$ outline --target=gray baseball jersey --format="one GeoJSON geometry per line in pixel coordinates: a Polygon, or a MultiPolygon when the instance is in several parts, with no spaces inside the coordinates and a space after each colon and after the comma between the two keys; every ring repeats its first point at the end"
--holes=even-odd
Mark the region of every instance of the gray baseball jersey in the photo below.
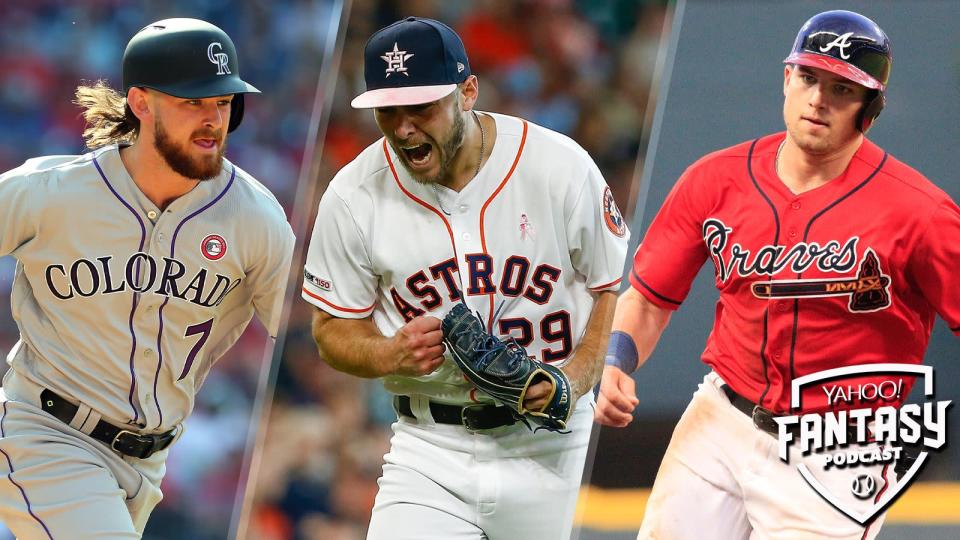
{"type": "Polygon", "coordinates": [[[85,404],[116,424],[132,423],[148,431],[166,431],[182,422],[192,410],[196,393],[213,364],[237,340],[255,312],[272,336],[276,334],[294,241],[282,207],[265,187],[227,160],[219,177],[201,183],[161,211],[140,191],[124,167],[117,146],[109,146],[82,156],[53,156],[33,159],[0,177],[0,256],[11,254],[18,260],[11,304],[22,337],[8,356],[11,373],[85,404]]]}

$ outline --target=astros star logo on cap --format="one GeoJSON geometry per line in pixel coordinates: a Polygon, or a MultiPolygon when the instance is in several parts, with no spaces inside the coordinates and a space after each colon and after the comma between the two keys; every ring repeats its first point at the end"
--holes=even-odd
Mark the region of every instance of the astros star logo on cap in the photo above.
{"type": "Polygon", "coordinates": [[[406,76],[410,76],[404,62],[414,56],[414,54],[407,54],[407,51],[398,50],[398,44],[395,42],[392,50],[385,53],[381,58],[387,62],[387,67],[385,71],[387,77],[389,77],[391,73],[402,73],[406,76]]]}
{"type": "Polygon", "coordinates": [[[456,32],[439,21],[423,18],[409,17],[392,24],[374,33],[364,47],[364,76],[366,91],[353,99],[350,105],[355,108],[374,108],[416,105],[433,102],[450,95],[457,87],[471,76],[470,65],[462,42],[456,32]]]}

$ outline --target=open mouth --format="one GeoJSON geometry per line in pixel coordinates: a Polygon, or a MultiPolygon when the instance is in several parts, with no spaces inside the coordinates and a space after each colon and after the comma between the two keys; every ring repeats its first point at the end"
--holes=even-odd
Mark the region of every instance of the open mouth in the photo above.
{"type": "Polygon", "coordinates": [[[424,143],[419,145],[400,147],[408,162],[417,167],[425,165],[429,161],[432,154],[432,145],[429,143],[424,143]]]}
{"type": "Polygon", "coordinates": [[[202,148],[207,149],[212,149],[216,147],[217,143],[216,139],[212,138],[197,138],[199,139],[194,139],[194,143],[202,148]]]}

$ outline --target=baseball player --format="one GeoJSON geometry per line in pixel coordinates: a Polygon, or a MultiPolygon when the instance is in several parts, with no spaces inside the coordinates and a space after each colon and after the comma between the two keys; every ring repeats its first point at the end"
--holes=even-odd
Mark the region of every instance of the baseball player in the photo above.
{"type": "Polygon", "coordinates": [[[17,261],[11,307],[22,337],[8,356],[9,367],[0,396],[0,519],[21,539],[139,539],[151,511],[161,498],[160,486],[169,447],[180,435],[198,390],[214,362],[238,339],[254,312],[274,336],[293,246],[293,234],[277,201],[260,183],[223,158],[227,136],[242,120],[243,94],[258,91],[240,78],[237,54],[230,37],[214,25],[194,19],[167,19],[148,25],[131,38],[123,57],[123,95],[101,83],[77,88],[78,103],[85,108],[87,146],[100,147],[85,155],[37,157],[0,177],[0,255],[13,255],[17,261]]]}
{"type": "MultiPolygon", "coordinates": [[[[627,232],[600,171],[582,148],[568,138],[518,118],[474,110],[479,91],[460,37],[441,22],[410,17],[376,32],[365,46],[366,92],[352,100],[355,108],[372,108],[383,136],[338,173],[322,197],[306,263],[303,297],[316,307],[313,332],[323,359],[339,370],[366,378],[380,378],[392,394],[398,417],[368,532],[369,539],[562,539],[569,535],[592,420],[592,386],[599,380],[605,344],[626,249],[627,232]],[[576,407],[567,423],[568,433],[531,430],[503,407],[471,386],[444,351],[440,319],[460,302],[479,314],[493,334],[512,338],[538,359],[560,367],[570,380],[576,407]]],[[[528,390],[525,403],[532,407],[546,400],[549,386],[541,382],[528,390]]]]}
{"type": "MultiPolygon", "coordinates": [[[[936,313],[960,335],[960,299],[955,293],[960,267],[960,208],[928,180],[864,137],[883,105],[892,59],[888,37],[871,19],[849,11],[828,11],[814,16],[802,26],[784,66],[784,132],[762,137],[705,156],[687,169],[670,193],[636,252],[628,290],[618,302],[595,418],[606,426],[626,426],[638,401],[630,374],[649,357],[673,311],[679,307],[704,261],[713,260],[719,297],[715,322],[702,358],[711,369],[678,424],[655,481],[638,538],[703,539],[791,538],[876,538],[883,517],[862,527],[821,498],[799,475],[796,464],[817,458],[793,453],[790,465],[778,459],[776,416],[791,412],[791,382],[798,377],[832,368],[888,362],[921,363],[936,313]],[[811,287],[852,281],[857,287],[826,287],[814,294],[811,287]]],[[[867,508],[875,499],[855,500],[849,487],[857,474],[870,471],[884,488],[896,485],[888,465],[830,470],[839,498],[852,507],[867,508]]],[[[826,406],[822,392],[803,398],[803,412],[823,412],[826,406]]]]}

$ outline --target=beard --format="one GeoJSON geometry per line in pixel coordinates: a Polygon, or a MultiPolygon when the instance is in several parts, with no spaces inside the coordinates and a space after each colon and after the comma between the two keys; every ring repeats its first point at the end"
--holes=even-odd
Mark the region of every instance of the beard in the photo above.
{"type": "Polygon", "coordinates": [[[205,181],[210,180],[218,176],[222,170],[223,158],[226,147],[226,138],[222,136],[222,130],[197,130],[191,134],[190,140],[200,137],[206,137],[214,139],[219,142],[216,155],[203,155],[199,157],[194,157],[181,145],[173,141],[164,128],[161,121],[157,118],[154,133],[154,147],[170,168],[178,174],[192,180],[205,181]]]}
{"type": "Polygon", "coordinates": [[[802,131],[794,125],[788,125],[787,128],[788,133],[796,146],[805,152],[812,155],[818,155],[827,154],[834,150],[835,143],[826,137],[817,138],[802,131]]]}
{"type": "MultiPolygon", "coordinates": [[[[413,171],[404,159],[400,160],[405,169],[416,182],[423,184],[439,183],[448,179],[453,159],[456,154],[463,145],[465,128],[463,117],[459,110],[455,110],[453,125],[447,138],[441,145],[434,140],[430,141],[434,149],[438,153],[440,161],[438,171],[435,176],[429,177],[413,171]]],[[[397,154],[402,155],[402,150],[395,146],[394,150],[397,154]]]]}

